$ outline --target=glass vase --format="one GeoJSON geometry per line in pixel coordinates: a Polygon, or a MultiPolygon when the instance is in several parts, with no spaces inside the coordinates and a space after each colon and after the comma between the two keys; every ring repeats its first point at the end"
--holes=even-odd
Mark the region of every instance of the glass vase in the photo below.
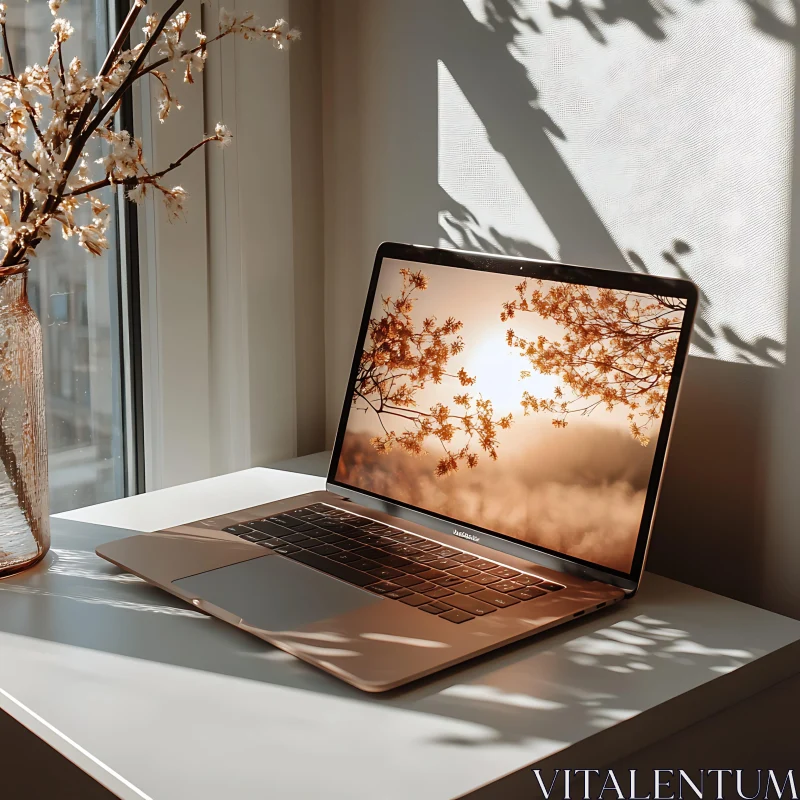
{"type": "Polygon", "coordinates": [[[49,521],[48,472],[41,326],[28,301],[27,290],[27,267],[0,277],[0,577],[33,565],[45,555],[50,544],[49,521]]]}

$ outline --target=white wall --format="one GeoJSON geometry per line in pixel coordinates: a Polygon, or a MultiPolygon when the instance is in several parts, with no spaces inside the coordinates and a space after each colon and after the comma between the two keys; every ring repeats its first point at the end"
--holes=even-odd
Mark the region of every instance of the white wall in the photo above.
{"type": "Polygon", "coordinates": [[[800,617],[800,490],[800,364],[798,212],[791,209],[796,144],[795,57],[800,38],[790,1],[756,5],[745,0],[674,0],[669,10],[653,0],[556,0],[548,4],[526,0],[330,0],[322,6],[324,128],[327,421],[329,442],[335,430],[375,248],[383,240],[455,245],[545,257],[596,266],[690,276],[705,293],[666,473],[649,564],[653,570],[800,617]]]}

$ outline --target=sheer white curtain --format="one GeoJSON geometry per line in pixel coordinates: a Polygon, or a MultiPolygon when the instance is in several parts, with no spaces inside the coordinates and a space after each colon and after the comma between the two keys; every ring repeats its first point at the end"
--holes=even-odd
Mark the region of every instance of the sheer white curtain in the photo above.
{"type": "MultiPolygon", "coordinates": [[[[304,39],[289,53],[280,53],[265,43],[228,38],[211,54],[201,83],[177,86],[183,108],[161,126],[152,110],[152,98],[141,94],[140,116],[151,163],[168,163],[223,119],[235,135],[232,144],[223,151],[215,148],[183,165],[174,177],[191,194],[185,221],[169,225],[158,207],[147,207],[142,241],[144,294],[145,408],[148,484],[151,489],[278,460],[323,448],[324,346],[322,339],[321,174],[317,0],[258,0],[241,4],[267,23],[282,16],[304,31],[304,39]]],[[[220,4],[213,0],[201,6],[206,31],[215,28],[220,4]]],[[[185,6],[199,21],[201,4],[192,0],[185,6]]]]}

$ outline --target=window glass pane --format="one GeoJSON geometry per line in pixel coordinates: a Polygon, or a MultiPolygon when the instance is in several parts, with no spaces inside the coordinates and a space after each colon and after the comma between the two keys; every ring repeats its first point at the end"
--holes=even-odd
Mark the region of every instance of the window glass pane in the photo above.
{"type": "MultiPolygon", "coordinates": [[[[28,297],[42,324],[48,432],[51,512],[58,512],[116,498],[125,494],[125,467],[122,411],[121,337],[117,277],[119,273],[119,238],[116,224],[111,224],[108,234],[110,249],[99,257],[92,257],[73,240],[65,241],[55,228],[51,239],[38,245],[37,256],[31,262],[28,297]]],[[[53,18],[45,2],[16,4],[8,9],[8,35],[17,75],[27,64],[46,62],[52,37],[50,30],[53,18]]],[[[76,31],[64,47],[66,62],[78,55],[87,71],[95,73],[105,52],[108,38],[107,5],[93,0],[70,0],[59,12],[71,21],[76,31]]],[[[115,208],[114,194],[108,189],[102,201],[115,208]]]]}

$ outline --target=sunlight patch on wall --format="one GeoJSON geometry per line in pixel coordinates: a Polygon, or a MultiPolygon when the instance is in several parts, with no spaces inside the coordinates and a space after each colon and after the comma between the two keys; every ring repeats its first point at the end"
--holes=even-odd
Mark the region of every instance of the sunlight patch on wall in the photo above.
{"type": "Polygon", "coordinates": [[[504,156],[497,152],[489,142],[486,129],[443,63],[438,61],[438,130],[439,184],[445,194],[444,207],[439,214],[439,222],[442,232],[442,246],[458,247],[464,249],[558,259],[558,243],[520,183],[504,156]]]}
{"type": "MultiPolygon", "coordinates": [[[[648,0],[617,4],[602,0],[556,0],[547,4],[526,0],[463,0],[493,46],[498,62],[481,64],[487,79],[523,67],[539,106],[553,123],[546,134],[554,149],[546,158],[562,160],[565,170],[550,172],[586,197],[596,227],[619,252],[618,265],[658,274],[689,277],[699,285],[703,296],[693,347],[694,354],[763,365],[784,363],[791,187],[795,48],[800,42],[790,0],[757,5],[743,0],[675,0],[668,6],[648,0]]],[[[536,209],[517,178],[523,168],[518,154],[531,152],[530,131],[519,130],[520,147],[495,150],[467,98],[451,77],[446,61],[439,66],[439,183],[457,203],[441,212],[442,243],[556,257],[569,243],[584,263],[593,264],[592,237],[575,231],[580,245],[565,241],[564,208],[554,210],[542,198],[565,187],[538,187],[536,209]],[[450,230],[461,230],[463,243],[450,230]]],[[[507,93],[508,119],[519,119],[517,105],[530,102],[507,93]]]]}

